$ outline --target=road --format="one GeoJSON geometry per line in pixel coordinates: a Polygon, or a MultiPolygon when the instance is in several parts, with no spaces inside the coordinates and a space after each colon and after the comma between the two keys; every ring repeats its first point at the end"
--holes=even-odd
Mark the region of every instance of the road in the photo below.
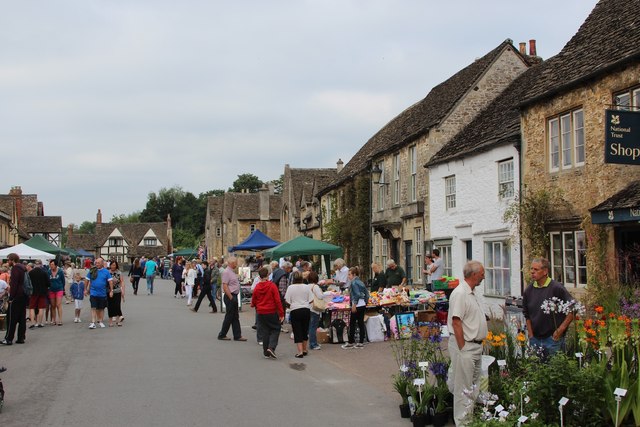
{"type": "Polygon", "coordinates": [[[173,299],[173,282],[157,279],[155,295],[148,296],[142,290],[137,297],[128,292],[123,308],[125,319],[123,327],[88,330],[90,316],[89,301],[85,300],[81,324],[73,324],[73,304],[63,305],[65,326],[51,326],[27,332],[27,341],[25,345],[0,346],[0,364],[10,369],[1,376],[7,392],[0,420],[1,426],[224,426],[346,426],[407,426],[409,422],[399,418],[398,395],[392,391],[390,376],[396,369],[388,343],[373,343],[363,349],[343,350],[338,346],[327,344],[303,359],[294,359],[295,346],[286,334],[281,334],[277,360],[264,360],[252,329],[254,311],[245,306],[241,316],[243,334],[249,338],[248,342],[218,341],[216,337],[224,314],[210,314],[205,304],[197,314],[187,309],[185,300],[173,299]]]}

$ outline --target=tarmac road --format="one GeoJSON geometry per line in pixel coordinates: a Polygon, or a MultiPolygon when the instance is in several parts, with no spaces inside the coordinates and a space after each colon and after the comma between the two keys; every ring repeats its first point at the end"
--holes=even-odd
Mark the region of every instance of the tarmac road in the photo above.
{"type": "Polygon", "coordinates": [[[10,369],[1,376],[6,392],[4,409],[0,415],[0,426],[295,426],[408,426],[410,422],[399,418],[398,395],[392,391],[390,376],[396,369],[391,351],[386,343],[373,343],[363,349],[343,350],[338,346],[327,344],[303,359],[294,359],[295,347],[287,334],[282,334],[277,351],[279,360],[264,360],[252,328],[254,311],[246,305],[241,315],[241,325],[248,342],[218,341],[216,337],[224,314],[209,314],[205,303],[197,314],[187,309],[185,300],[173,298],[173,282],[156,280],[154,295],[148,297],[142,280],[139,295],[133,296],[129,286],[123,309],[125,320],[123,327],[88,330],[90,313],[88,298],[82,313],[83,324],[73,324],[73,304],[63,305],[64,326],[52,326],[28,331],[25,345],[0,346],[0,364],[10,369]]]}

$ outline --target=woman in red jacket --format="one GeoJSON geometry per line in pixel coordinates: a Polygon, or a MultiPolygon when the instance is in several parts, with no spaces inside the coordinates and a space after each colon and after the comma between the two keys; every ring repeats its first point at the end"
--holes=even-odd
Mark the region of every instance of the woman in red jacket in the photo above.
{"type": "Polygon", "coordinates": [[[263,266],[258,272],[260,279],[253,292],[252,297],[251,306],[256,308],[259,335],[263,340],[263,353],[265,358],[270,359],[277,359],[275,352],[278,342],[282,322],[284,318],[284,312],[278,288],[276,284],[268,280],[269,270],[263,266]]]}

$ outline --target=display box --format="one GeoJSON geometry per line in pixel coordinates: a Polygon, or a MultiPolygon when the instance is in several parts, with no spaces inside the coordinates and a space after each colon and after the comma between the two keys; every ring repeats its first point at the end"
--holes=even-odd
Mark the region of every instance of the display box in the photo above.
{"type": "Polygon", "coordinates": [[[435,310],[426,310],[422,311],[417,311],[416,314],[416,319],[418,323],[429,322],[434,322],[438,319],[437,318],[435,310]]]}
{"type": "Polygon", "coordinates": [[[321,344],[329,343],[329,334],[328,330],[324,329],[318,329],[316,334],[318,343],[321,344]]]}

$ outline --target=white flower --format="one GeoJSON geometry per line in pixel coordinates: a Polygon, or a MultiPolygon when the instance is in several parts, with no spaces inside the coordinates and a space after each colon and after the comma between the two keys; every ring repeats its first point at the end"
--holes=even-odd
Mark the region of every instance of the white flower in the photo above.
{"type": "Polygon", "coordinates": [[[527,405],[530,401],[530,398],[531,397],[527,396],[524,398],[524,401],[527,405]]]}
{"type": "Polygon", "coordinates": [[[538,416],[539,414],[535,412],[530,415],[530,419],[535,420],[538,416]]]}

